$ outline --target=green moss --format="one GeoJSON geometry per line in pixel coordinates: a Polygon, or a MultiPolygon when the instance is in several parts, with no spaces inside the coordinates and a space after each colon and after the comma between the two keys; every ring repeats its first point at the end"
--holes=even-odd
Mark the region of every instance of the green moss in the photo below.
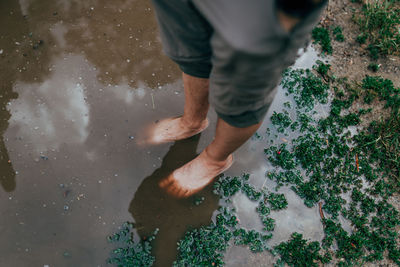
{"type": "Polygon", "coordinates": [[[271,209],[266,205],[264,200],[263,200],[261,201],[260,201],[258,206],[256,209],[256,210],[259,215],[261,221],[264,226],[264,231],[273,231],[275,227],[275,220],[269,217],[270,211],[271,209]]]}
{"type": "Polygon", "coordinates": [[[332,218],[335,219],[339,216],[339,212],[341,211],[343,206],[346,202],[344,199],[337,194],[333,193],[332,193],[327,197],[325,198],[325,202],[323,206],[324,211],[329,212],[327,213],[331,214],[332,218]]]}
{"type": "Polygon", "coordinates": [[[345,40],[342,30],[343,29],[339,26],[335,26],[337,27],[333,28],[332,32],[336,41],[343,42],[345,40]]]}
{"type": "Polygon", "coordinates": [[[357,42],[361,44],[365,44],[368,37],[368,35],[364,33],[362,33],[358,35],[356,39],[357,42]]]}
{"type": "Polygon", "coordinates": [[[302,238],[302,234],[296,233],[292,233],[290,241],[280,243],[279,245],[274,247],[275,251],[280,254],[280,262],[283,262],[290,266],[305,266],[303,267],[313,266],[317,267],[319,262],[323,263],[328,261],[331,259],[324,259],[324,256],[319,253],[321,248],[319,242],[309,242],[302,238]]]}
{"type": "Polygon", "coordinates": [[[332,54],[332,50],[331,41],[329,34],[329,31],[325,28],[321,27],[317,27],[312,30],[312,37],[314,41],[314,43],[318,43],[321,47],[322,51],[327,53],[328,54],[332,54]]]}
{"type": "Polygon", "coordinates": [[[288,203],[284,195],[285,194],[270,193],[267,197],[266,199],[268,202],[272,210],[279,210],[284,209],[287,207],[288,203]]]}
{"type": "Polygon", "coordinates": [[[276,172],[269,172],[267,173],[267,177],[277,183],[276,190],[277,190],[282,186],[286,186],[290,184],[299,184],[303,182],[303,178],[299,170],[291,170],[289,171],[283,171],[278,173],[276,172]]]}
{"type": "Polygon", "coordinates": [[[297,164],[295,162],[294,158],[294,154],[290,152],[287,149],[287,145],[285,144],[281,144],[279,148],[274,146],[270,146],[270,147],[264,150],[265,154],[270,156],[268,158],[273,165],[275,166],[279,166],[286,170],[290,170],[295,168],[297,164]]]}
{"type": "Polygon", "coordinates": [[[278,132],[283,133],[287,127],[288,127],[291,125],[292,121],[289,116],[288,112],[286,111],[280,113],[276,113],[275,110],[272,116],[271,115],[271,120],[272,124],[276,126],[278,132]]]}
{"type": "Polygon", "coordinates": [[[122,227],[120,231],[108,237],[109,242],[121,244],[121,247],[117,248],[112,251],[112,256],[108,259],[108,263],[121,267],[151,266],[154,264],[155,258],[151,253],[151,243],[154,239],[158,232],[157,228],[152,235],[137,242],[134,241],[133,232],[134,224],[126,222],[122,227]]]}
{"type": "MultiPolygon", "coordinates": [[[[266,242],[272,237],[272,233],[264,233],[253,230],[248,230],[240,227],[238,218],[234,209],[227,207],[220,207],[216,216],[215,223],[188,231],[182,239],[178,243],[178,259],[174,262],[174,266],[222,266],[224,263],[223,258],[223,254],[232,243],[232,240],[235,245],[244,245],[249,247],[250,251],[255,252],[265,251],[270,249],[266,242]]],[[[218,194],[221,199],[230,200],[234,195],[241,192],[253,201],[257,201],[264,193],[255,189],[255,187],[248,182],[249,178],[249,174],[243,174],[242,177],[232,177],[222,176],[214,185],[214,193],[218,194]]],[[[274,220],[268,217],[271,208],[264,205],[262,199],[255,211],[259,213],[261,222],[265,225],[264,231],[273,231],[275,226],[274,220]]]]}
{"type": "Polygon", "coordinates": [[[269,247],[266,242],[267,241],[272,237],[272,234],[264,234],[254,230],[250,230],[240,229],[234,232],[235,240],[235,245],[245,245],[249,246],[250,251],[255,252],[261,252],[269,249],[269,247]]]}
{"type": "Polygon", "coordinates": [[[274,231],[275,227],[275,220],[273,218],[267,217],[262,217],[261,221],[264,226],[264,231],[270,231],[270,232],[274,231]]]}
{"type": "Polygon", "coordinates": [[[370,63],[368,66],[368,69],[372,71],[373,72],[377,72],[379,70],[380,66],[378,64],[374,63],[370,63]]]}
{"type": "Polygon", "coordinates": [[[366,76],[362,82],[362,87],[366,92],[366,99],[368,96],[368,101],[364,98],[365,103],[370,103],[375,97],[379,97],[379,100],[386,102],[385,108],[390,107],[394,113],[398,112],[400,105],[400,88],[395,88],[392,81],[378,76],[366,76]]]}
{"type": "Polygon", "coordinates": [[[222,224],[211,224],[211,225],[192,230],[186,233],[184,237],[178,242],[178,249],[179,255],[178,259],[174,262],[173,266],[223,266],[223,253],[228,246],[228,242],[232,236],[231,230],[222,224]]]}
{"type": "Polygon", "coordinates": [[[255,201],[259,200],[262,194],[261,192],[256,190],[251,184],[245,183],[244,183],[241,189],[241,190],[250,200],[255,201]]]}
{"type": "Polygon", "coordinates": [[[368,48],[367,48],[370,54],[371,59],[374,60],[378,60],[379,58],[379,50],[378,46],[370,44],[369,46],[368,44],[368,48]]]}
{"type": "Polygon", "coordinates": [[[313,68],[321,75],[324,77],[327,77],[328,73],[328,70],[329,72],[331,66],[330,64],[326,64],[321,61],[322,60],[317,60],[316,63],[313,68]]]}
{"type": "Polygon", "coordinates": [[[317,102],[323,103],[327,103],[328,92],[329,90],[329,85],[319,77],[318,77],[310,70],[297,70],[289,69],[284,72],[282,81],[281,83],[284,88],[287,88],[289,94],[293,94],[298,110],[303,108],[307,111],[312,110],[317,102]]]}
{"type": "Polygon", "coordinates": [[[312,171],[317,170],[321,163],[325,159],[325,155],[327,152],[325,147],[326,145],[326,141],[317,135],[313,135],[309,133],[298,137],[294,142],[295,145],[294,154],[297,160],[304,169],[309,173],[312,171]]]}
{"type": "MultiPolygon", "coordinates": [[[[267,173],[268,177],[277,182],[278,186],[288,185],[303,199],[306,206],[311,207],[321,201],[323,213],[329,214],[329,220],[323,220],[325,236],[323,243],[325,249],[331,249],[334,244],[339,248],[335,251],[336,257],[344,259],[337,265],[344,266],[351,266],[382,259],[386,253],[395,262],[399,261],[399,253],[398,234],[395,229],[399,224],[398,211],[387,202],[388,198],[399,184],[399,132],[399,89],[394,87],[393,83],[380,77],[367,76],[361,83],[361,91],[354,90],[348,83],[337,80],[330,81],[335,88],[336,96],[332,101],[329,116],[316,121],[318,132],[308,125],[314,124],[307,112],[301,102],[296,102],[298,111],[297,121],[303,116],[303,134],[292,141],[293,147],[272,147],[266,150],[272,164],[285,170],[294,171],[300,166],[306,171],[306,176],[301,179],[288,179],[284,171],[267,173]],[[390,112],[390,118],[381,122],[373,122],[366,129],[352,136],[346,127],[360,124],[362,115],[372,111],[371,109],[360,109],[355,113],[348,112],[359,95],[364,96],[364,102],[383,101],[390,112]],[[351,235],[343,230],[338,219],[340,214],[350,221],[353,227],[351,235]],[[274,152],[285,150],[284,159],[291,163],[286,165],[274,152]],[[340,194],[351,191],[351,202],[347,204],[340,194]],[[382,198],[381,202],[377,199],[376,195],[382,198]],[[338,88],[345,88],[346,93],[338,88]],[[365,190],[360,189],[367,186],[365,190]]],[[[297,69],[296,73],[287,73],[290,78],[286,82],[289,87],[288,94],[294,94],[295,99],[301,98],[302,80],[306,72],[297,69]]],[[[319,70],[321,76],[325,74],[324,70],[319,70]]],[[[318,66],[313,68],[318,70],[318,66]]]]}
{"type": "Polygon", "coordinates": [[[236,193],[240,191],[243,183],[243,179],[238,177],[220,177],[214,184],[214,193],[223,197],[227,198],[232,196],[236,193]]]}

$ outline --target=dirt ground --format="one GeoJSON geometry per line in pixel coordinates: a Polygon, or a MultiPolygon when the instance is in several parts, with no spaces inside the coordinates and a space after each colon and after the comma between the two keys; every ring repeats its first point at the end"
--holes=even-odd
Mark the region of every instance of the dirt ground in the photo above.
{"type": "Polygon", "coordinates": [[[365,44],[361,45],[356,41],[356,37],[360,34],[359,26],[353,20],[354,9],[357,13],[361,8],[361,3],[354,3],[350,1],[339,0],[337,1],[329,1],[329,4],[321,19],[321,25],[330,27],[339,26],[343,29],[343,33],[345,37],[345,41],[343,42],[332,40],[333,51],[331,64],[332,66],[332,71],[339,77],[347,77],[351,80],[357,80],[359,81],[367,75],[378,75],[391,80],[397,87],[400,83],[400,58],[396,56],[390,55],[384,58],[380,58],[377,63],[380,65],[380,69],[375,73],[367,69],[368,65],[371,61],[365,44]]]}
{"type": "MultiPolygon", "coordinates": [[[[345,0],[340,0],[336,1],[329,1],[328,6],[323,15],[320,23],[324,26],[331,27],[340,26],[343,30],[343,34],[346,40],[343,42],[332,40],[333,53],[330,62],[333,73],[338,77],[348,77],[349,80],[360,81],[367,75],[372,76],[381,76],[392,81],[396,87],[400,87],[400,57],[392,55],[384,57],[380,57],[376,63],[381,67],[377,72],[373,72],[367,68],[371,61],[366,44],[361,45],[356,41],[356,37],[360,34],[359,26],[354,21],[354,9],[357,13],[361,8],[361,4],[345,0]]],[[[388,114],[386,110],[383,110],[383,104],[376,101],[368,105],[356,103],[356,108],[363,106],[367,108],[373,107],[374,112],[365,116],[362,125],[367,126],[370,121],[385,118],[388,114]]],[[[398,210],[400,210],[400,194],[396,193],[389,201],[398,210]]],[[[385,260],[379,263],[369,264],[364,266],[394,266],[396,265],[385,260]]],[[[400,231],[400,226],[397,230],[400,231]]]]}
{"type": "MultiPolygon", "coordinates": [[[[342,28],[345,41],[341,42],[337,41],[332,38],[332,44],[333,50],[330,63],[332,71],[337,77],[347,77],[349,81],[361,81],[366,75],[373,76],[381,76],[386,79],[390,79],[397,88],[400,84],[400,57],[392,55],[381,57],[376,62],[380,67],[377,72],[373,72],[367,68],[371,61],[367,48],[367,44],[360,44],[356,41],[356,37],[360,34],[359,26],[355,23],[354,14],[361,11],[361,4],[350,1],[338,0],[340,1],[330,1],[325,11],[322,16],[320,24],[325,27],[332,28],[338,26],[342,28]]],[[[376,101],[368,106],[364,104],[365,108],[373,107],[376,111],[378,108],[382,112],[376,112],[366,115],[363,125],[367,125],[371,120],[377,120],[388,115],[386,111],[382,109],[384,105],[376,101]]]]}

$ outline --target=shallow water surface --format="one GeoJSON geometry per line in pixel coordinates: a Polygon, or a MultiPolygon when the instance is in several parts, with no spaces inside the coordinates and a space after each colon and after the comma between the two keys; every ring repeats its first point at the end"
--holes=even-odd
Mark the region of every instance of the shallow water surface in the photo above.
{"type": "MultiPolygon", "coordinates": [[[[218,198],[213,195],[211,185],[198,194],[206,199],[199,207],[193,204],[193,198],[178,200],[170,197],[158,188],[158,182],[174,170],[196,156],[212,140],[216,118],[214,111],[209,111],[210,127],[200,135],[178,142],[155,146],[140,145],[136,142],[145,127],[169,116],[177,116],[182,113],[184,98],[180,73],[176,66],[162,54],[152,9],[148,2],[139,0],[97,1],[57,1],[22,0],[0,2],[0,23],[7,26],[0,29],[0,77],[1,82],[0,105],[0,212],[0,266],[104,266],[112,248],[105,239],[125,221],[135,221],[138,236],[148,236],[156,228],[160,229],[154,245],[157,266],[170,266],[176,255],[176,243],[188,228],[210,224],[213,213],[218,206],[218,198]]],[[[322,228],[317,210],[306,209],[296,195],[288,192],[289,209],[271,215],[278,221],[272,244],[287,239],[294,230],[303,231],[306,237],[317,240],[321,238],[322,228]]],[[[226,175],[239,175],[243,172],[251,173],[251,182],[260,186],[265,183],[266,162],[260,140],[252,139],[235,153],[236,162],[226,175]]],[[[241,222],[248,227],[260,227],[259,220],[252,205],[238,195],[234,200],[241,222]]],[[[227,254],[227,265],[236,266],[247,257],[254,257],[244,249],[233,248],[227,254]]],[[[282,105],[284,96],[280,88],[269,113],[282,105]]],[[[315,52],[310,51],[297,62],[306,66],[309,59],[315,60],[315,52]]],[[[270,123],[267,119],[260,131],[264,131],[270,123]]]]}

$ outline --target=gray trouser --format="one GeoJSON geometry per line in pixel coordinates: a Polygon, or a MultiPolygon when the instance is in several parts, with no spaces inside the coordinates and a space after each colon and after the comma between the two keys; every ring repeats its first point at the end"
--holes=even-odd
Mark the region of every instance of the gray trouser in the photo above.
{"type": "Polygon", "coordinates": [[[275,95],[275,89],[280,80],[282,71],[294,62],[299,48],[305,45],[308,40],[309,34],[318,20],[321,9],[316,10],[297,24],[291,32],[285,31],[277,18],[275,0],[153,0],[165,54],[176,62],[184,73],[201,78],[210,78],[210,103],[216,111],[219,117],[231,125],[238,127],[246,127],[260,122],[264,117],[275,95]]]}

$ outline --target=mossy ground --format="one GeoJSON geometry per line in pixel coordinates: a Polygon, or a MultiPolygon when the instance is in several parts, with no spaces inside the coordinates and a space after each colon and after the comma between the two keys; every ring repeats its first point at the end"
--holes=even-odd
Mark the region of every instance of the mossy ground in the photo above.
{"type": "MultiPolygon", "coordinates": [[[[292,266],[316,266],[318,262],[325,263],[329,262],[333,256],[340,259],[338,266],[356,266],[368,262],[380,261],[385,257],[400,265],[399,237],[395,227],[400,225],[399,212],[388,201],[400,184],[399,177],[400,133],[399,124],[399,110],[400,104],[399,89],[389,80],[378,77],[367,76],[359,83],[351,84],[344,79],[335,79],[327,65],[319,61],[313,70],[288,70],[284,75],[282,83],[293,97],[293,108],[297,113],[296,126],[286,118],[288,113],[274,113],[277,133],[297,132],[301,134],[288,142],[270,146],[266,143],[265,156],[275,168],[267,171],[267,177],[277,183],[275,190],[282,186],[289,187],[304,200],[304,205],[310,208],[321,206],[321,221],[324,227],[325,236],[321,244],[303,239],[301,233],[293,233],[292,239],[270,248],[268,241],[272,236],[276,222],[269,216],[271,211],[285,209],[288,204],[283,194],[271,192],[266,188],[257,188],[249,183],[249,174],[240,177],[221,177],[214,185],[214,191],[224,201],[214,220],[210,225],[188,231],[178,244],[179,255],[174,266],[223,266],[223,252],[231,245],[247,245],[252,252],[259,252],[267,250],[279,255],[278,265],[284,262],[292,266]],[[231,204],[232,196],[240,193],[245,195],[251,200],[259,203],[256,210],[264,227],[262,232],[242,228],[231,204]],[[357,126],[363,120],[363,116],[373,110],[360,109],[355,113],[349,113],[350,108],[356,100],[368,103],[372,101],[382,101],[390,112],[390,116],[384,120],[371,122],[370,126],[355,133],[350,131],[348,127],[357,126]],[[330,96],[330,115],[316,119],[313,109],[316,104],[327,103],[331,87],[335,93],[330,96]],[[352,226],[352,232],[345,231],[340,222],[339,217],[349,220],[352,226]],[[284,114],[279,120],[277,114],[284,114]]],[[[131,262],[125,258],[138,257],[126,247],[117,251],[113,261],[131,262]]],[[[146,254],[137,258],[151,262],[148,249],[139,249],[137,253],[146,254]]],[[[278,136],[268,136],[272,140],[278,136]]],[[[262,138],[257,142],[266,142],[262,138]]]]}
{"type": "MultiPolygon", "coordinates": [[[[392,205],[393,197],[400,187],[400,104],[399,87],[390,80],[377,76],[367,76],[358,81],[335,77],[329,65],[320,61],[310,70],[286,70],[282,84],[294,101],[284,103],[284,109],[275,111],[271,118],[276,135],[258,132],[255,139],[265,145],[265,157],[275,168],[267,170],[266,177],[276,183],[276,188],[257,188],[249,182],[249,174],[238,177],[222,177],[214,184],[214,192],[221,197],[221,205],[213,222],[206,226],[188,231],[178,244],[178,256],[174,266],[222,266],[224,262],[224,253],[230,245],[247,245],[252,252],[269,251],[278,257],[276,266],[316,266],[333,261],[337,266],[359,266],[384,260],[400,266],[399,228],[400,222],[399,211],[392,205]],[[281,187],[291,188],[303,200],[306,207],[319,208],[324,232],[323,239],[321,243],[304,239],[301,233],[293,233],[289,240],[272,247],[268,244],[275,228],[275,222],[269,213],[286,208],[287,202],[284,195],[274,192],[281,187]],[[242,228],[231,202],[235,194],[245,194],[250,200],[258,203],[256,210],[264,227],[262,231],[242,228]],[[368,115],[375,112],[370,103],[378,103],[385,108],[384,116],[377,120],[370,121],[368,115]],[[287,137],[288,133],[297,133],[297,137],[285,142],[276,142],[271,146],[269,140],[276,140],[283,135],[287,137]],[[329,112],[325,117],[315,113],[315,105],[329,105],[329,112]],[[342,219],[350,222],[351,232],[346,231],[341,223],[342,219]]],[[[141,258],[152,264],[151,249],[139,249],[139,255],[132,254],[130,248],[139,246],[128,241],[121,250],[115,251],[111,261],[130,262],[127,266],[147,266],[131,259],[141,258]]],[[[319,29],[314,31],[326,53],[330,53],[330,34],[337,41],[341,41],[341,28],[330,28],[326,31],[319,29]]],[[[368,13],[362,13],[360,20],[365,19],[368,13]]],[[[396,53],[388,49],[379,53],[396,53]]],[[[367,39],[371,44],[376,45],[375,40],[367,39]]],[[[371,12],[364,8],[361,12],[371,12]]]]}

